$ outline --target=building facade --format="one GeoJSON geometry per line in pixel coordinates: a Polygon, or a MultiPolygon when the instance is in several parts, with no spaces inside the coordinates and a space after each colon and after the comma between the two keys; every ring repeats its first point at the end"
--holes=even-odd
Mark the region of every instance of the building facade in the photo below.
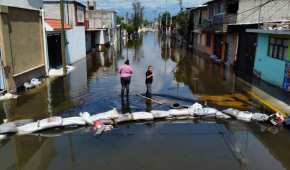
{"type": "Polygon", "coordinates": [[[257,76],[263,80],[271,84],[284,89],[287,91],[290,91],[290,67],[288,66],[290,62],[290,30],[285,31],[277,30],[255,29],[248,29],[247,32],[257,33],[258,37],[256,51],[256,55],[254,65],[254,71],[257,76]]]}
{"type": "Polygon", "coordinates": [[[42,12],[40,9],[42,5],[42,1],[33,2],[26,0],[21,1],[15,0],[0,0],[0,42],[1,58],[0,79],[1,89],[14,92],[15,91],[26,82],[31,80],[32,78],[44,76],[45,74],[44,40],[43,39],[43,21],[42,12]]]}
{"type": "MultiPolygon", "coordinates": [[[[86,4],[82,3],[82,1],[78,0],[64,0],[64,13],[65,23],[69,25],[70,29],[66,29],[65,34],[66,32],[66,38],[67,44],[66,48],[67,54],[67,60],[68,64],[72,64],[86,57],[86,51],[85,28],[85,14],[86,4]]],[[[48,20],[56,20],[60,21],[61,17],[60,14],[60,1],[58,0],[44,0],[43,3],[43,7],[45,15],[45,19],[48,20]]],[[[47,30],[47,36],[55,33],[54,32],[47,30]]],[[[48,66],[46,67],[49,67],[49,63],[48,66]]],[[[47,57],[50,58],[52,57],[47,57]]]]}

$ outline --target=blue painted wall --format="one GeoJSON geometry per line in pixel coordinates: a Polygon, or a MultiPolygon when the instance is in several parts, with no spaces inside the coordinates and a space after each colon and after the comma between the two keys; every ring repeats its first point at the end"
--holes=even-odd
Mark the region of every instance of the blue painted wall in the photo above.
{"type": "Polygon", "coordinates": [[[270,82],[269,83],[282,88],[283,83],[284,79],[285,65],[285,61],[273,58],[268,56],[268,45],[269,35],[267,34],[259,34],[258,37],[256,53],[255,61],[254,70],[260,73],[261,73],[261,79],[265,81],[270,82]]]}

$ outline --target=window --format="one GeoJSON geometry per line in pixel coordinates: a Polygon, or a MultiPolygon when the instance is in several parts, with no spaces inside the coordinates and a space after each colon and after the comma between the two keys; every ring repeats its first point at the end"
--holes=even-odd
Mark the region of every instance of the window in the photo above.
{"type": "Polygon", "coordinates": [[[287,59],[288,51],[288,39],[272,37],[269,38],[268,52],[268,56],[278,59],[285,60],[287,59]]]}
{"type": "Polygon", "coordinates": [[[210,34],[208,31],[207,35],[206,39],[207,37],[206,41],[206,45],[207,47],[211,47],[211,32],[210,34]]]}

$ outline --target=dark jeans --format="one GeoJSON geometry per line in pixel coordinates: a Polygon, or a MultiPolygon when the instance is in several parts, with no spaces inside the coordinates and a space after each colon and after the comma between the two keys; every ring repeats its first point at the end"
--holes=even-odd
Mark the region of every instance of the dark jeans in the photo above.
{"type": "Polygon", "coordinates": [[[125,89],[128,96],[129,94],[129,87],[131,79],[131,77],[121,77],[120,80],[121,80],[121,84],[122,88],[121,91],[121,95],[125,95],[124,94],[125,89]]]}
{"type": "Polygon", "coordinates": [[[146,83],[147,92],[146,90],[146,92],[147,96],[152,94],[152,84],[150,83],[146,83]]]}

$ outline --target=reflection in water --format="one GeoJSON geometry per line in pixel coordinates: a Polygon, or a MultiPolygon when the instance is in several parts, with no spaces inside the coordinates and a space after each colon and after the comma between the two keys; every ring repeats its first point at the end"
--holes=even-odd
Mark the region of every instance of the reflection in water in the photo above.
{"type": "MultiPolygon", "coordinates": [[[[66,131],[62,129],[39,133],[34,136],[15,136],[6,141],[0,142],[0,169],[121,169],[174,169],[290,169],[290,158],[288,152],[284,150],[290,145],[290,138],[289,131],[284,129],[264,127],[259,124],[250,124],[237,121],[195,120],[194,121],[164,122],[157,122],[150,126],[142,124],[121,125],[110,133],[97,137],[88,129],[71,129],[66,131]]],[[[169,104],[159,105],[143,99],[134,95],[146,92],[145,81],[145,73],[148,65],[152,65],[154,69],[153,97],[166,103],[177,102],[188,105],[197,100],[221,107],[231,107],[247,109],[263,112],[260,104],[254,101],[241,90],[232,71],[226,67],[220,67],[196,55],[185,49],[177,47],[169,38],[161,37],[153,33],[148,33],[136,41],[128,42],[127,47],[119,54],[113,50],[109,50],[102,53],[93,53],[88,55],[86,60],[82,60],[75,64],[76,68],[70,75],[53,80],[49,80],[40,88],[24,93],[16,100],[2,102],[0,107],[1,113],[1,119],[6,118],[11,120],[25,118],[33,118],[37,119],[53,115],[71,116],[76,115],[80,112],[87,111],[93,114],[109,110],[115,107],[122,113],[163,109],[169,109],[169,104]],[[128,98],[120,99],[120,81],[117,69],[127,57],[131,60],[134,71],[131,86],[132,93],[128,98]]]]}

